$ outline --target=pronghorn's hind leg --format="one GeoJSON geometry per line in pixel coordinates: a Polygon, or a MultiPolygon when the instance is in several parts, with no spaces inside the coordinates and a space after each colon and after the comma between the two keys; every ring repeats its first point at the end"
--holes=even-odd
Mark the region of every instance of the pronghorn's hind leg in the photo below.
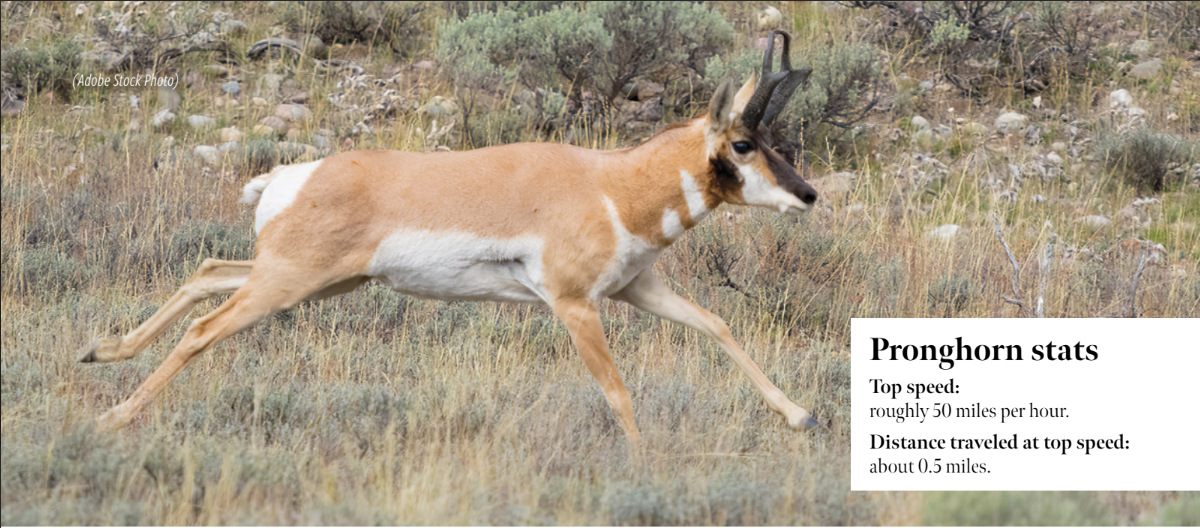
{"type": "Polygon", "coordinates": [[[231,294],[245,283],[251,272],[253,261],[228,261],[209,258],[205,260],[185,285],[178,290],[157,312],[138,327],[124,336],[99,339],[81,349],[80,361],[85,363],[94,362],[109,362],[133,358],[164,332],[201,302],[214,296],[231,294]]]}
{"type": "Polygon", "coordinates": [[[334,284],[346,281],[343,277],[331,276],[329,271],[298,270],[285,274],[274,274],[258,268],[233,295],[212,312],[194,320],[181,340],[163,362],[128,399],[99,418],[98,428],[109,430],[126,426],[181,370],[218,341],[246,329],[280,310],[291,307],[334,284]]]}

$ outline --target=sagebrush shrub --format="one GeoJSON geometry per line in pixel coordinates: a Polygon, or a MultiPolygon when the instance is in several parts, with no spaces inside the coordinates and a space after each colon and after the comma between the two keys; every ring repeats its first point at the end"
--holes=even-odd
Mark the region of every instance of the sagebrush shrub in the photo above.
{"type": "Polygon", "coordinates": [[[1064,71],[1070,76],[1080,78],[1088,76],[1088,67],[1094,63],[1098,27],[1090,5],[1074,5],[1070,3],[999,1],[951,1],[921,2],[919,10],[906,3],[854,1],[848,4],[858,8],[882,7],[887,20],[878,36],[882,39],[894,39],[894,43],[907,42],[913,38],[925,45],[915,53],[940,59],[942,77],[964,92],[979,94],[995,89],[1021,88],[1026,91],[1042,91],[1064,71]]]}
{"type": "MultiPolygon", "coordinates": [[[[1141,190],[1158,192],[1171,183],[1172,174],[1197,158],[1200,152],[1196,143],[1172,134],[1161,133],[1148,129],[1141,129],[1125,134],[1112,134],[1102,139],[1097,145],[1097,155],[1106,166],[1124,178],[1128,184],[1141,190]]],[[[1179,172],[1181,180],[1185,172],[1179,172]]]]}
{"type": "Polygon", "coordinates": [[[52,91],[65,102],[70,100],[73,75],[81,72],[80,54],[82,47],[75,41],[66,38],[62,38],[49,43],[36,44],[29,48],[7,48],[0,52],[0,69],[6,78],[10,78],[24,88],[30,95],[47,90],[52,91]]]}
{"type": "Polygon", "coordinates": [[[423,2],[404,1],[398,2],[368,1],[336,1],[332,2],[295,2],[288,5],[283,14],[285,24],[294,32],[315,34],[327,44],[360,42],[387,45],[394,52],[404,54],[416,48],[413,43],[419,41],[421,34],[419,23],[423,10],[427,9],[423,2]]]}
{"type": "Polygon", "coordinates": [[[929,303],[936,315],[951,316],[963,310],[974,294],[976,289],[969,278],[956,275],[941,276],[930,288],[928,294],[929,303]]]}
{"type": "Polygon", "coordinates": [[[648,75],[672,76],[689,67],[699,69],[714,52],[732,43],[733,28],[720,13],[703,4],[668,2],[600,2],[579,7],[569,4],[546,9],[477,11],[461,19],[451,19],[440,26],[434,56],[446,67],[464,99],[464,114],[469,121],[476,103],[484,101],[487,94],[495,103],[516,83],[538,94],[537,107],[544,120],[554,118],[565,108],[581,109],[582,92],[589,90],[605,101],[615,101],[631,80],[648,75]],[[555,92],[566,94],[575,104],[565,105],[551,97],[555,92]]]}
{"type": "MultiPolygon", "coordinates": [[[[821,128],[838,132],[848,129],[866,118],[877,102],[877,88],[880,75],[877,50],[869,44],[840,43],[835,45],[793,50],[791,60],[793,68],[811,67],[813,71],[807,82],[797,90],[774,125],[779,149],[791,158],[801,149],[805,137],[810,137],[821,128]]],[[[705,81],[714,87],[722,78],[747,79],[752,71],[761,66],[762,53],[756,50],[748,50],[728,58],[715,56],[708,60],[705,72],[705,81]]]]}
{"type": "Polygon", "coordinates": [[[1098,526],[1114,524],[1114,517],[1108,507],[1099,500],[1095,494],[1083,492],[1041,492],[992,491],[988,492],[930,492],[925,494],[921,517],[922,525],[952,525],[1022,526],[1068,524],[1079,526],[1098,526]]]}

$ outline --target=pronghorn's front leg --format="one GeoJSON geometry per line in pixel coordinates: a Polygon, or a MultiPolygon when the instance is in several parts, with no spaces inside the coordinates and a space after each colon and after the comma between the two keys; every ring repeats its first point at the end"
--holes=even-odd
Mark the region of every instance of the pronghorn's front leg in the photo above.
{"type": "Polygon", "coordinates": [[[199,303],[216,295],[231,294],[244,284],[250,273],[254,261],[227,261],[209,258],[205,260],[185,285],[178,290],[156,313],[134,330],[122,337],[97,339],[81,350],[80,362],[109,362],[133,358],[199,303]]]}
{"type": "Polygon", "coordinates": [[[700,331],[715,339],[762,395],[769,407],[785,416],[792,429],[808,429],[819,425],[809,412],[789,400],[784,393],[773,384],[733,338],[729,329],[722,319],[701,307],[677,295],[662,283],[649,269],[638,275],[626,288],[611,297],[627,302],[638,308],[700,331]]]}
{"type": "Polygon", "coordinates": [[[629,394],[611,357],[598,310],[591,301],[584,299],[555,299],[554,310],[557,316],[564,322],[581,357],[588,368],[600,384],[607,400],[616,415],[620,425],[629,439],[636,442],[640,437],[633,413],[629,394]]]}

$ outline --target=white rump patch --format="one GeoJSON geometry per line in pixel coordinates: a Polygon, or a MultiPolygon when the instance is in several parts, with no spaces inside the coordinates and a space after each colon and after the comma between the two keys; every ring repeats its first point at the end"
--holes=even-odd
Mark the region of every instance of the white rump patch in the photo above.
{"type": "Polygon", "coordinates": [[[482,300],[532,302],[540,300],[550,303],[545,286],[542,239],[536,237],[490,238],[462,232],[438,232],[402,229],[390,235],[380,244],[368,265],[366,275],[382,280],[398,291],[417,297],[448,300],[482,300]]]}
{"type": "Polygon", "coordinates": [[[271,171],[265,187],[261,192],[261,196],[255,214],[255,232],[259,233],[267,222],[283,211],[293,203],[299,191],[323,160],[306,163],[277,167],[271,171]]]}
{"type": "Polygon", "coordinates": [[[660,249],[629,232],[622,222],[618,211],[613,201],[605,195],[604,199],[616,238],[615,253],[593,288],[592,295],[594,299],[611,295],[621,290],[640,273],[651,266],[660,253],[660,249]]]}

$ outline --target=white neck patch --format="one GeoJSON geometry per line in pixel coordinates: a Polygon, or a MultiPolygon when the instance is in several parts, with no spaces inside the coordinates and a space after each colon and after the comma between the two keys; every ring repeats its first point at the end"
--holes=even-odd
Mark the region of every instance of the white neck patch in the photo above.
{"type": "Polygon", "coordinates": [[[694,178],[687,170],[680,170],[681,185],[688,208],[693,224],[700,222],[710,211],[707,206],[703,192],[694,178]]]}
{"type": "Polygon", "coordinates": [[[674,209],[669,208],[663,213],[662,224],[662,229],[664,237],[672,242],[684,234],[685,229],[679,216],[674,209]]]}

